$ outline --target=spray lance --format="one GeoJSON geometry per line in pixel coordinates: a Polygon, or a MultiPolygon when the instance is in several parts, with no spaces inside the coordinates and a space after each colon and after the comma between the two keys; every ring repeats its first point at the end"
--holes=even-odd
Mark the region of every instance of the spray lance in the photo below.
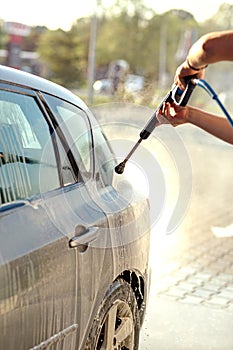
{"type": "Polygon", "coordinates": [[[123,174],[125,166],[127,162],[136,150],[142,141],[148,138],[155,128],[163,124],[157,118],[158,111],[160,110],[165,102],[174,103],[181,106],[185,106],[188,102],[191,96],[194,89],[197,85],[204,89],[218,104],[227,118],[233,128],[233,120],[219,99],[216,93],[212,88],[206,81],[202,79],[198,79],[194,77],[187,78],[187,82],[186,87],[184,91],[180,89],[177,85],[173,84],[171,89],[156,109],[153,114],[151,118],[140,133],[140,137],[137,142],[128,154],[124,160],[115,167],[115,172],[118,174],[123,174]]]}
{"type": "Polygon", "coordinates": [[[196,84],[193,83],[191,79],[189,79],[189,80],[184,91],[183,91],[176,85],[174,83],[171,89],[156,109],[148,122],[140,133],[140,138],[123,161],[115,167],[115,172],[121,175],[124,171],[125,166],[127,162],[133,154],[143,140],[147,139],[156,127],[161,125],[161,123],[157,118],[158,111],[161,110],[162,107],[165,102],[173,103],[174,102],[178,105],[182,106],[186,105],[196,85],[196,84]]]}

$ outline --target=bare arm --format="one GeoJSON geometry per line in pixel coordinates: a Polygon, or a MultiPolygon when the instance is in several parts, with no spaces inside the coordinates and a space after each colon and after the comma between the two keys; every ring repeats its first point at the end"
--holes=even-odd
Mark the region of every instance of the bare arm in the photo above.
{"type": "Polygon", "coordinates": [[[207,34],[203,36],[191,47],[189,51],[188,58],[191,62],[194,67],[199,68],[203,67],[203,66],[221,61],[233,61],[233,30],[228,30],[230,31],[215,32],[207,34]]]}
{"type": "Polygon", "coordinates": [[[185,86],[184,77],[196,74],[201,79],[204,75],[204,69],[207,65],[221,61],[233,61],[233,30],[229,30],[227,31],[215,32],[207,34],[203,36],[197,41],[193,45],[190,49],[187,57],[186,61],[181,64],[177,69],[175,76],[175,81],[182,89],[185,86]]]}
{"type": "Polygon", "coordinates": [[[233,144],[233,129],[229,123],[228,120],[220,116],[219,116],[209,113],[197,108],[189,106],[188,108],[187,121],[188,122],[199,127],[209,133],[231,144],[233,144]]]}
{"type": "Polygon", "coordinates": [[[165,103],[161,112],[168,120],[173,126],[178,126],[186,123],[190,123],[221,139],[226,142],[233,144],[233,129],[229,123],[227,119],[191,106],[182,107],[174,104],[170,105],[169,103],[165,103]]]}

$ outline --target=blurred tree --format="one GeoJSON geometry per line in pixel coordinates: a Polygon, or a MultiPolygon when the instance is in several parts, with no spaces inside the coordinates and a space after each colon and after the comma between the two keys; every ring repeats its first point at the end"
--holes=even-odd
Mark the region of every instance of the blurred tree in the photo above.
{"type": "MultiPolygon", "coordinates": [[[[209,83],[215,87],[216,91],[221,92],[225,91],[226,94],[229,94],[232,89],[233,72],[232,67],[232,62],[228,62],[219,62],[218,64],[214,64],[210,65],[206,71],[205,77],[209,83]]],[[[200,35],[202,35],[214,31],[228,30],[233,28],[233,5],[228,4],[224,2],[219,8],[215,15],[210,18],[200,25],[200,35]]]]}
{"type": "Polygon", "coordinates": [[[79,55],[79,61],[80,67],[83,72],[85,72],[87,68],[88,58],[89,47],[90,35],[91,20],[90,16],[85,18],[80,18],[75,21],[72,26],[71,29],[72,36],[76,37],[77,50],[79,55]]]}
{"type": "MultiPolygon", "coordinates": [[[[197,37],[212,30],[218,30],[232,28],[233,14],[233,5],[222,4],[214,17],[203,23],[198,23],[190,12],[174,9],[159,15],[145,6],[143,0],[115,0],[113,6],[106,9],[102,8],[101,14],[99,13],[97,33],[96,58],[96,65],[99,71],[105,72],[111,61],[122,59],[128,62],[132,73],[143,75],[151,81],[155,81],[159,78],[162,60],[164,70],[171,79],[177,66],[185,55],[189,47],[197,37]],[[161,46],[164,52],[161,56],[161,46]]],[[[52,79],[68,86],[74,86],[77,82],[82,83],[86,78],[90,33],[91,18],[82,18],[73,23],[70,31],[66,32],[62,30],[52,31],[46,30],[40,36],[38,50],[42,58],[50,68],[52,72],[52,79]]],[[[33,38],[37,37],[33,31],[25,43],[25,47],[33,47],[33,38]]]]}
{"type": "Polygon", "coordinates": [[[38,48],[38,52],[40,53],[41,59],[45,61],[49,67],[51,71],[50,79],[60,84],[62,84],[68,87],[76,87],[83,81],[84,77],[84,71],[86,66],[85,55],[81,46],[81,36],[78,36],[75,26],[73,26],[70,31],[64,31],[60,29],[55,31],[46,31],[40,38],[38,48]]]}
{"type": "Polygon", "coordinates": [[[123,59],[127,61],[134,72],[144,72],[144,62],[143,64],[141,53],[143,45],[143,31],[147,23],[146,14],[148,10],[144,6],[142,0],[132,1],[124,1],[118,0],[114,6],[111,14],[106,15],[100,20],[97,43],[97,63],[100,65],[105,65],[118,59],[123,59]]]}
{"type": "Polygon", "coordinates": [[[109,17],[115,16],[121,14],[121,13],[125,13],[129,16],[133,16],[136,14],[141,14],[141,17],[145,19],[149,17],[151,13],[155,12],[151,9],[145,6],[144,0],[115,0],[115,1],[108,9],[104,10],[104,13],[109,17]]]}
{"type": "Polygon", "coordinates": [[[4,30],[4,22],[1,18],[0,21],[0,49],[5,49],[7,41],[8,41],[8,35],[4,30]]]}
{"type": "Polygon", "coordinates": [[[201,25],[202,33],[205,33],[213,31],[221,30],[225,30],[232,29],[233,27],[233,5],[225,3],[223,3],[219,8],[215,15],[211,17],[211,18],[207,20],[201,25]]]}
{"type": "Polygon", "coordinates": [[[225,30],[232,29],[233,27],[233,5],[225,3],[220,6],[218,11],[214,17],[213,15],[213,19],[217,25],[218,25],[221,30],[225,30]]]}
{"type": "Polygon", "coordinates": [[[120,0],[118,0],[118,9],[114,8],[114,15],[102,18],[98,34],[97,49],[97,64],[102,65],[107,64],[111,61],[118,59],[124,59],[129,63],[132,73],[141,74],[151,79],[158,77],[161,44],[161,40],[165,40],[163,44],[166,48],[166,57],[164,57],[167,72],[173,72],[177,64],[175,57],[181,35],[186,30],[196,32],[198,28],[198,24],[190,13],[180,10],[171,10],[162,15],[158,15],[142,6],[142,1],[134,2],[128,0],[126,4],[120,0]],[[161,27],[166,31],[166,38],[163,38],[161,34],[161,27]],[[130,7],[128,3],[134,4],[130,7]]]}
{"type": "Polygon", "coordinates": [[[193,15],[188,12],[181,10],[171,10],[161,15],[162,22],[166,27],[167,32],[166,37],[167,52],[166,59],[166,68],[167,72],[173,75],[178,64],[182,61],[188,50],[191,45],[196,38],[199,30],[199,26],[195,19],[194,19],[193,15]],[[179,49],[180,41],[182,41],[183,49],[184,50],[183,57],[181,55],[180,59],[177,54],[177,50],[179,49]],[[185,42],[186,38],[185,39],[185,34],[190,32],[190,37],[189,42],[185,42]]]}
{"type": "Polygon", "coordinates": [[[24,37],[23,39],[22,46],[22,50],[27,51],[36,51],[39,41],[40,37],[44,32],[48,31],[48,28],[44,26],[34,26],[36,27],[31,27],[31,31],[29,35],[24,37]]]}
{"type": "Polygon", "coordinates": [[[146,71],[146,75],[153,79],[157,79],[158,75],[159,66],[160,48],[160,35],[163,22],[162,18],[159,14],[154,14],[148,21],[147,25],[144,27],[143,34],[142,44],[143,49],[139,51],[141,51],[141,58],[144,63],[145,71],[146,71]]]}

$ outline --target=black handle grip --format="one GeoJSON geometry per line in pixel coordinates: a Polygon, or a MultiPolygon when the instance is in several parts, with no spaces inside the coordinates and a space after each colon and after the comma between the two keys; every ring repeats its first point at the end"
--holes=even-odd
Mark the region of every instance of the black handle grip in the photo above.
{"type": "Polygon", "coordinates": [[[171,94],[173,102],[177,104],[177,105],[184,106],[187,104],[196,85],[196,84],[193,83],[191,79],[189,80],[188,81],[186,87],[184,91],[182,90],[181,90],[176,84],[172,90],[171,94]]]}

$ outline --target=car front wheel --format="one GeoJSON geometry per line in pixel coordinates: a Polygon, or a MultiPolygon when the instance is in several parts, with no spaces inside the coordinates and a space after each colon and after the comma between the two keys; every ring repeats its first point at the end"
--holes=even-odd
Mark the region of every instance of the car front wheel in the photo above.
{"type": "Polygon", "coordinates": [[[138,350],[140,325],[138,306],[134,294],[130,285],[123,280],[120,279],[115,281],[105,298],[99,311],[93,323],[86,345],[85,350],[138,350]]]}

